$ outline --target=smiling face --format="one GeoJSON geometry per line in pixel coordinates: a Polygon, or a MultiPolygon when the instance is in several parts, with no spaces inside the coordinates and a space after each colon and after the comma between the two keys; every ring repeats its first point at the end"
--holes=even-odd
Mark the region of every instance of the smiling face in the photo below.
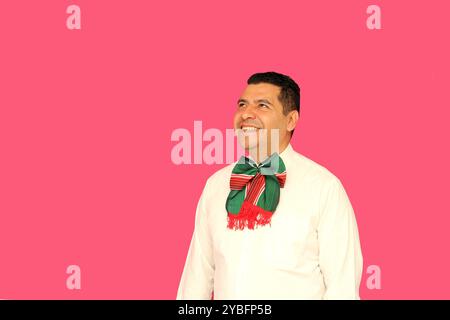
{"type": "Polygon", "coordinates": [[[238,135],[240,144],[253,156],[262,150],[267,150],[269,156],[272,154],[272,143],[278,143],[278,152],[282,152],[288,146],[291,136],[291,132],[295,127],[298,120],[298,112],[295,110],[284,114],[283,106],[278,98],[281,88],[277,86],[267,83],[260,83],[258,84],[250,84],[247,86],[237,102],[237,109],[234,116],[234,127],[238,135]],[[276,139],[276,131],[278,131],[278,139],[276,139]],[[279,141],[272,141],[272,137],[279,141]]]}

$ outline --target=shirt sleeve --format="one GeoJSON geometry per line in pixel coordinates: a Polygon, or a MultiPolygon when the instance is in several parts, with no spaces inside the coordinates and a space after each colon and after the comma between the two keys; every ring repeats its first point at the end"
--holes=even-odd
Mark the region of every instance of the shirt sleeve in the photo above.
{"type": "Polygon", "coordinates": [[[215,268],[213,256],[213,250],[212,241],[208,225],[206,199],[209,186],[207,182],[197,205],[195,216],[195,226],[182,275],[177,294],[177,300],[210,300],[213,291],[214,281],[214,272],[215,268]]]}
{"type": "Polygon", "coordinates": [[[318,227],[319,251],[319,263],[326,287],[326,291],[323,297],[325,299],[337,300],[352,299],[360,299],[359,293],[359,289],[362,273],[363,261],[360,244],[357,224],[353,209],[345,190],[338,177],[331,182],[323,195],[320,215],[318,227]]]}

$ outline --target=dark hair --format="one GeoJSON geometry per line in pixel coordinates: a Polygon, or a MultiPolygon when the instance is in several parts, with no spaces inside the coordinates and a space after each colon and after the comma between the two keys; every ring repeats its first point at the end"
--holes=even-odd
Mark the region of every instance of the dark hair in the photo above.
{"type": "Polygon", "coordinates": [[[267,72],[263,73],[256,73],[250,76],[248,80],[247,79],[247,84],[252,84],[267,83],[275,85],[281,88],[278,98],[283,107],[283,113],[286,115],[291,111],[295,110],[300,111],[300,89],[296,82],[289,77],[289,76],[274,72],[267,72]]]}

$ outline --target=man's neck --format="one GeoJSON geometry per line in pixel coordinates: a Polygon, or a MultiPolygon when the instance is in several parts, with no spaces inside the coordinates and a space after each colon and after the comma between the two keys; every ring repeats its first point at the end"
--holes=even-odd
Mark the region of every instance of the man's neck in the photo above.
{"type": "Polygon", "coordinates": [[[289,142],[288,142],[281,145],[279,150],[274,150],[273,153],[270,149],[267,153],[261,152],[261,155],[259,151],[259,147],[252,149],[248,150],[248,152],[251,158],[258,164],[259,164],[263,161],[269,157],[275,152],[276,152],[279,154],[283,152],[287,147],[289,144],[289,142]]]}

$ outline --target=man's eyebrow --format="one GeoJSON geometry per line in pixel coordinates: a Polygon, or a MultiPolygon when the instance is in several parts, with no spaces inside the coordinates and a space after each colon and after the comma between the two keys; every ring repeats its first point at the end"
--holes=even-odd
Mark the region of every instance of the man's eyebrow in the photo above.
{"type": "MultiPolygon", "coordinates": [[[[257,103],[265,103],[271,105],[273,104],[268,100],[266,99],[259,99],[254,101],[257,103]]],[[[238,104],[242,102],[244,103],[248,103],[248,100],[244,99],[243,100],[242,98],[238,100],[237,103],[238,104]]]]}
{"type": "Polygon", "coordinates": [[[261,103],[265,103],[271,105],[273,104],[268,100],[266,99],[258,99],[260,100],[256,100],[256,102],[261,103]]]}

